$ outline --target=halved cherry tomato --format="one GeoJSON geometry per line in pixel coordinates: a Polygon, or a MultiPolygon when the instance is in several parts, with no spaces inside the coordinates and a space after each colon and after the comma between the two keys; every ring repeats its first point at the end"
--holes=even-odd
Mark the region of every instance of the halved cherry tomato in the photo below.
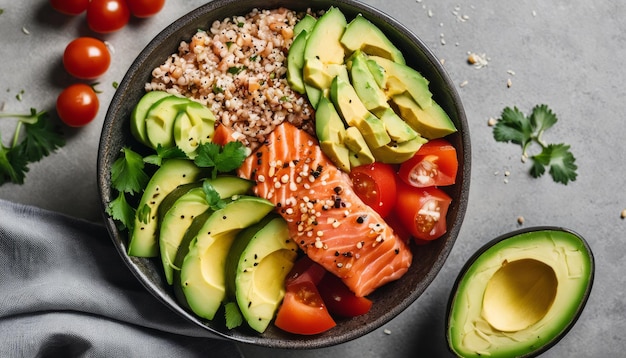
{"type": "Polygon", "coordinates": [[[75,77],[82,79],[94,79],[105,73],[109,67],[111,61],[111,57],[108,49],[104,43],[98,39],[90,37],[79,37],[70,42],[66,47],[63,56],[63,64],[68,73],[75,77]]]}
{"type": "Polygon", "coordinates": [[[406,183],[416,187],[441,186],[451,185],[455,183],[458,167],[458,160],[456,154],[456,150],[446,139],[439,138],[430,141],[423,145],[412,158],[401,164],[398,173],[399,177],[406,183]]]}
{"type": "Polygon", "coordinates": [[[407,184],[402,181],[398,181],[397,192],[397,199],[395,211],[400,221],[413,237],[422,240],[433,240],[439,238],[447,231],[446,220],[447,212],[452,199],[444,192],[436,187],[417,188],[407,184]]]}
{"type": "Polygon", "coordinates": [[[121,29],[129,22],[130,16],[130,10],[125,0],[91,0],[87,9],[87,16],[86,16],[88,25],[91,30],[100,33],[110,33],[121,29]]]}
{"type": "Polygon", "coordinates": [[[378,162],[372,164],[359,166],[352,169],[349,176],[352,180],[355,193],[368,205],[371,207],[383,217],[386,217],[394,206],[396,199],[396,182],[394,169],[391,165],[378,162]]]}
{"type": "Polygon", "coordinates": [[[78,15],[85,11],[89,4],[89,0],[50,0],[51,6],[56,10],[62,13],[69,15],[78,15]]]}
{"type": "Polygon", "coordinates": [[[323,277],[318,286],[319,292],[330,313],[334,315],[345,317],[356,317],[367,313],[371,309],[372,301],[365,297],[358,297],[336,276],[332,274],[328,274],[323,277]]]}
{"type": "Polygon", "coordinates": [[[91,86],[80,83],[71,85],[62,91],[57,98],[56,107],[57,113],[62,121],[69,126],[76,127],[80,127],[85,125],[92,121],[97,115],[99,107],[99,100],[94,90],[91,86]]]}
{"type": "Polygon", "coordinates": [[[165,0],[126,0],[128,4],[129,8],[131,12],[135,17],[144,18],[152,16],[158,13],[164,7],[165,0]]]}
{"type": "Polygon", "coordinates": [[[274,324],[279,328],[285,331],[296,334],[309,335],[321,333],[330,329],[336,325],[327,308],[315,284],[320,281],[325,272],[318,269],[322,267],[316,264],[306,257],[297,261],[286,280],[286,292],[281,305],[278,311],[274,324]]]}

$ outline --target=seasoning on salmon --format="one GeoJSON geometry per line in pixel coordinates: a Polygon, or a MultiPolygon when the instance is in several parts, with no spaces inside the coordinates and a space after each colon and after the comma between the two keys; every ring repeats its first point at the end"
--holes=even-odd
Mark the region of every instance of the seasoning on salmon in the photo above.
{"type": "Polygon", "coordinates": [[[406,243],[398,237],[380,215],[364,203],[353,191],[351,181],[347,174],[338,169],[322,152],[317,140],[304,131],[288,123],[283,123],[267,136],[265,141],[244,163],[239,170],[240,176],[256,181],[254,193],[275,203],[278,212],[288,223],[291,236],[309,257],[337,276],[358,296],[366,296],[382,285],[399,278],[408,270],[412,260],[412,254],[406,243]]]}

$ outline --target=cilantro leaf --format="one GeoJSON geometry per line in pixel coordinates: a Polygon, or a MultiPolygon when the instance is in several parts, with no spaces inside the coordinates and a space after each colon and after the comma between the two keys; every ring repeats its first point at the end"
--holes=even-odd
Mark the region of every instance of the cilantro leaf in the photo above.
{"type": "Polygon", "coordinates": [[[184,159],[188,156],[180,148],[176,147],[164,148],[159,144],[156,149],[156,154],[151,155],[147,156],[143,159],[145,163],[152,164],[157,166],[161,166],[163,159],[170,159],[179,158],[184,159]]]}
{"type": "Polygon", "coordinates": [[[122,193],[125,192],[132,194],[140,192],[145,188],[149,180],[149,176],[144,171],[144,165],[143,158],[137,153],[132,150],[128,147],[124,147],[121,151],[123,153],[113,164],[111,168],[111,179],[112,187],[122,193]]]}
{"type": "Polygon", "coordinates": [[[554,181],[567,185],[569,181],[575,181],[577,177],[575,159],[573,155],[570,151],[570,146],[563,144],[551,144],[543,149],[541,153],[532,157],[533,161],[533,167],[531,174],[536,177],[543,175],[545,171],[545,167],[549,166],[549,172],[554,181]],[[540,165],[542,169],[538,169],[540,165]]]}
{"type": "Polygon", "coordinates": [[[230,142],[223,146],[210,142],[201,144],[198,148],[198,152],[194,162],[199,167],[212,169],[212,177],[215,178],[218,173],[228,173],[240,167],[247,156],[247,152],[246,149],[241,142],[230,142]]]}
{"type": "Polygon", "coordinates": [[[17,184],[23,184],[24,182],[25,176],[28,171],[27,163],[26,159],[18,153],[16,149],[8,148],[0,143],[0,185],[9,182],[17,184]]]}
{"type": "Polygon", "coordinates": [[[131,229],[134,223],[135,211],[133,207],[127,202],[124,192],[120,192],[117,198],[110,202],[106,210],[107,214],[111,216],[115,220],[119,221],[122,225],[122,229],[126,228],[131,229]]]}
{"type": "Polygon", "coordinates": [[[225,320],[227,329],[232,329],[240,326],[243,322],[243,318],[238,306],[236,302],[229,302],[225,304],[225,320]]]}
{"type": "Polygon", "coordinates": [[[502,113],[502,117],[496,123],[493,130],[494,140],[502,142],[511,142],[521,145],[523,158],[531,157],[532,161],[530,175],[536,178],[541,177],[548,169],[551,176],[555,182],[567,185],[571,181],[575,181],[577,177],[575,159],[570,150],[570,146],[565,144],[546,144],[542,139],[543,132],[554,126],[558,120],[556,115],[545,104],[535,106],[528,117],[516,108],[505,108],[502,113]],[[529,146],[534,142],[541,147],[541,153],[534,155],[528,155],[529,146]]]}
{"type": "Polygon", "coordinates": [[[203,191],[205,195],[205,198],[211,209],[216,210],[221,209],[225,207],[226,203],[221,197],[220,195],[214,187],[208,180],[204,180],[203,185],[203,191]]]}
{"type": "Polygon", "coordinates": [[[34,123],[24,122],[25,137],[19,146],[26,160],[30,162],[37,162],[65,144],[65,141],[60,131],[53,126],[52,122],[46,119],[45,112],[36,113],[33,108],[31,113],[36,119],[34,123]]]}

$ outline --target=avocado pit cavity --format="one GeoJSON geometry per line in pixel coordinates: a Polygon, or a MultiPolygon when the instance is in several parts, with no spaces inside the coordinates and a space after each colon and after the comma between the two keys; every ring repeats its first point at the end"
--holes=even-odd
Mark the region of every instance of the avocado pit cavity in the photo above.
{"type": "Polygon", "coordinates": [[[483,299],[483,316],[492,327],[503,332],[515,332],[525,329],[541,320],[549,311],[556,297],[558,286],[558,280],[554,269],[541,261],[533,259],[521,259],[510,262],[505,261],[500,269],[496,271],[487,284],[483,299]]]}

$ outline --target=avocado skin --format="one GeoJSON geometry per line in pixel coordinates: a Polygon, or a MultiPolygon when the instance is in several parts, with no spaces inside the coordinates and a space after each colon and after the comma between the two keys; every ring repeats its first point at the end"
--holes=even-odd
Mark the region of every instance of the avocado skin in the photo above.
{"type": "MultiPolygon", "coordinates": [[[[446,336],[449,350],[458,357],[482,357],[487,356],[495,358],[516,357],[535,357],[548,350],[567,334],[573,326],[582,312],[592,290],[595,272],[595,262],[592,250],[584,238],[574,231],[566,228],[551,226],[541,226],[523,229],[502,235],[485,244],[469,259],[461,270],[452,288],[446,311],[446,336]],[[461,319],[463,306],[467,306],[466,297],[481,296],[485,286],[476,284],[480,273],[490,261],[497,260],[497,266],[486,273],[491,274],[501,267],[501,261],[513,253],[510,261],[527,258],[536,259],[554,250],[527,251],[538,244],[543,244],[554,247],[561,245],[569,260],[577,258],[580,265],[571,268],[578,269],[574,279],[565,280],[562,271],[555,269],[559,282],[559,292],[549,312],[542,320],[522,331],[531,332],[526,337],[518,336],[519,332],[507,333],[511,335],[516,334],[508,345],[496,340],[490,348],[486,347],[479,352],[470,350],[463,346],[462,330],[465,324],[461,319]],[[533,332],[533,327],[542,327],[541,331],[533,332]]],[[[490,330],[488,323],[484,322],[479,328],[490,330]]],[[[543,261],[553,267],[557,264],[543,261]]],[[[480,298],[473,301],[480,304],[480,298]]]]}

